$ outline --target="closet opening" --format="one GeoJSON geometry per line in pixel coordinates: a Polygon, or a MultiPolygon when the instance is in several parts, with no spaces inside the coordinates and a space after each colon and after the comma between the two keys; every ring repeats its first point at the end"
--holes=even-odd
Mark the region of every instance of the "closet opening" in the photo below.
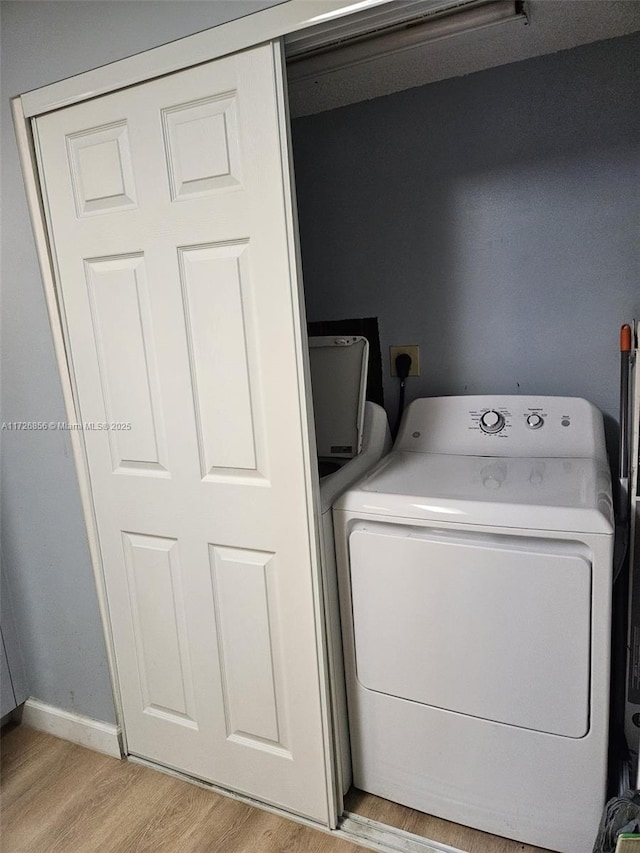
{"type": "MultiPolygon", "coordinates": [[[[572,246],[568,258],[582,241],[580,222],[575,217],[575,192],[583,193],[591,228],[597,230],[598,169],[608,169],[605,162],[588,169],[608,132],[596,105],[607,100],[604,68],[614,62],[631,79],[631,36],[610,40],[601,8],[531,2],[469,5],[504,10],[502,20],[409,42],[411,27],[394,22],[382,26],[372,40],[357,32],[314,35],[312,28],[287,38],[287,69],[303,280],[309,336],[350,335],[368,337],[371,350],[367,399],[384,407],[389,423],[395,418],[398,381],[391,376],[390,346],[419,345],[422,375],[408,380],[408,401],[417,397],[492,393],[560,393],[556,371],[550,367],[548,328],[551,313],[568,317],[569,306],[558,305],[558,285],[566,271],[553,246],[572,246]],[[591,107],[575,94],[592,77],[591,107]],[[588,170],[590,186],[579,191],[577,176],[588,170]],[[522,347],[521,334],[531,328],[532,346],[522,347]],[[368,321],[344,321],[345,316],[376,318],[368,321]],[[560,32],[563,51],[553,47],[560,32]]],[[[334,543],[325,537],[325,591],[333,660],[334,709],[343,825],[353,832],[373,832],[370,822],[423,839],[427,851],[440,846],[500,853],[549,853],[546,849],[441,818],[352,786],[334,543]]],[[[433,4],[434,24],[447,20],[441,4],[433,4]]],[[[614,121],[625,122],[622,108],[614,121]]]]}

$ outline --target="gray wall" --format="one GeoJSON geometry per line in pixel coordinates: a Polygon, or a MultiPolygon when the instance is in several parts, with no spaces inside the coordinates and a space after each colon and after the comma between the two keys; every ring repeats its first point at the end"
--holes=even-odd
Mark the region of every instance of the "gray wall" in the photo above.
{"type": "MultiPolygon", "coordinates": [[[[397,381],[389,376],[388,345],[419,344],[421,351],[422,377],[408,380],[407,399],[425,395],[508,393],[584,396],[614,418],[618,407],[618,333],[621,323],[640,315],[640,242],[638,57],[640,37],[635,35],[581,47],[295,120],[293,136],[307,308],[309,320],[379,316],[387,409],[395,416],[397,381]]],[[[609,419],[610,437],[616,425],[609,419]]]]}
{"type": "MultiPolygon", "coordinates": [[[[380,316],[383,344],[418,343],[422,347],[423,377],[410,385],[409,395],[493,391],[581,394],[615,414],[618,325],[640,311],[636,226],[638,217],[636,142],[638,105],[632,110],[631,49],[638,39],[626,38],[431,86],[295,122],[296,156],[309,316],[318,320],[372,314],[380,316]]],[[[60,421],[65,415],[14,142],[8,97],[273,4],[274,0],[214,2],[100,2],[19,2],[2,2],[2,420],[60,421]]],[[[63,432],[3,433],[2,440],[2,552],[33,697],[110,722],[115,718],[69,439],[63,432]]],[[[393,408],[395,389],[387,378],[389,408],[393,408]]]]}
{"type": "MultiPolygon", "coordinates": [[[[2,98],[1,102],[2,190],[2,421],[64,421],[65,413],[19,167],[9,106],[10,97],[275,4],[279,0],[215,0],[211,2],[136,2],[58,2],[2,1],[2,98]]],[[[0,431],[2,446],[2,553],[32,696],[57,706],[108,721],[115,718],[94,585],[69,439],[63,432],[14,432],[0,431]]]]}

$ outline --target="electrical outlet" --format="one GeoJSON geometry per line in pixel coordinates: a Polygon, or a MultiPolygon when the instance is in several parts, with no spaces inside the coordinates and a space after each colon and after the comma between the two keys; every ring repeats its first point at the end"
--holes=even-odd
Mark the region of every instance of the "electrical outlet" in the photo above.
{"type": "Polygon", "coordinates": [[[420,376],[420,369],[419,346],[415,345],[409,345],[407,346],[390,346],[390,360],[391,376],[396,377],[397,375],[395,360],[398,355],[406,353],[412,358],[409,376],[420,376]]]}

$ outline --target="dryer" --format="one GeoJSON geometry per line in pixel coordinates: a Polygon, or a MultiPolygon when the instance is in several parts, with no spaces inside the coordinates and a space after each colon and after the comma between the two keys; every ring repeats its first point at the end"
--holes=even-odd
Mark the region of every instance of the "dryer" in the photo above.
{"type": "Polygon", "coordinates": [[[393,452],[335,504],[334,514],[354,784],[364,790],[455,822],[564,853],[583,853],[593,845],[605,798],[607,761],[613,529],[611,487],[601,414],[588,402],[577,398],[496,396],[419,399],[408,406],[393,452]]]}

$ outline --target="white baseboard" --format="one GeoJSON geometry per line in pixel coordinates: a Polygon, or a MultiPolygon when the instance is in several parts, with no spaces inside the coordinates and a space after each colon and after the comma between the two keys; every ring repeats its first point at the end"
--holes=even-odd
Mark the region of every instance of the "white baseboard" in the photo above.
{"type": "Polygon", "coordinates": [[[22,723],[38,730],[43,731],[93,750],[118,758],[122,758],[120,730],[119,726],[101,721],[47,704],[30,697],[24,704],[22,716],[22,723]]]}

